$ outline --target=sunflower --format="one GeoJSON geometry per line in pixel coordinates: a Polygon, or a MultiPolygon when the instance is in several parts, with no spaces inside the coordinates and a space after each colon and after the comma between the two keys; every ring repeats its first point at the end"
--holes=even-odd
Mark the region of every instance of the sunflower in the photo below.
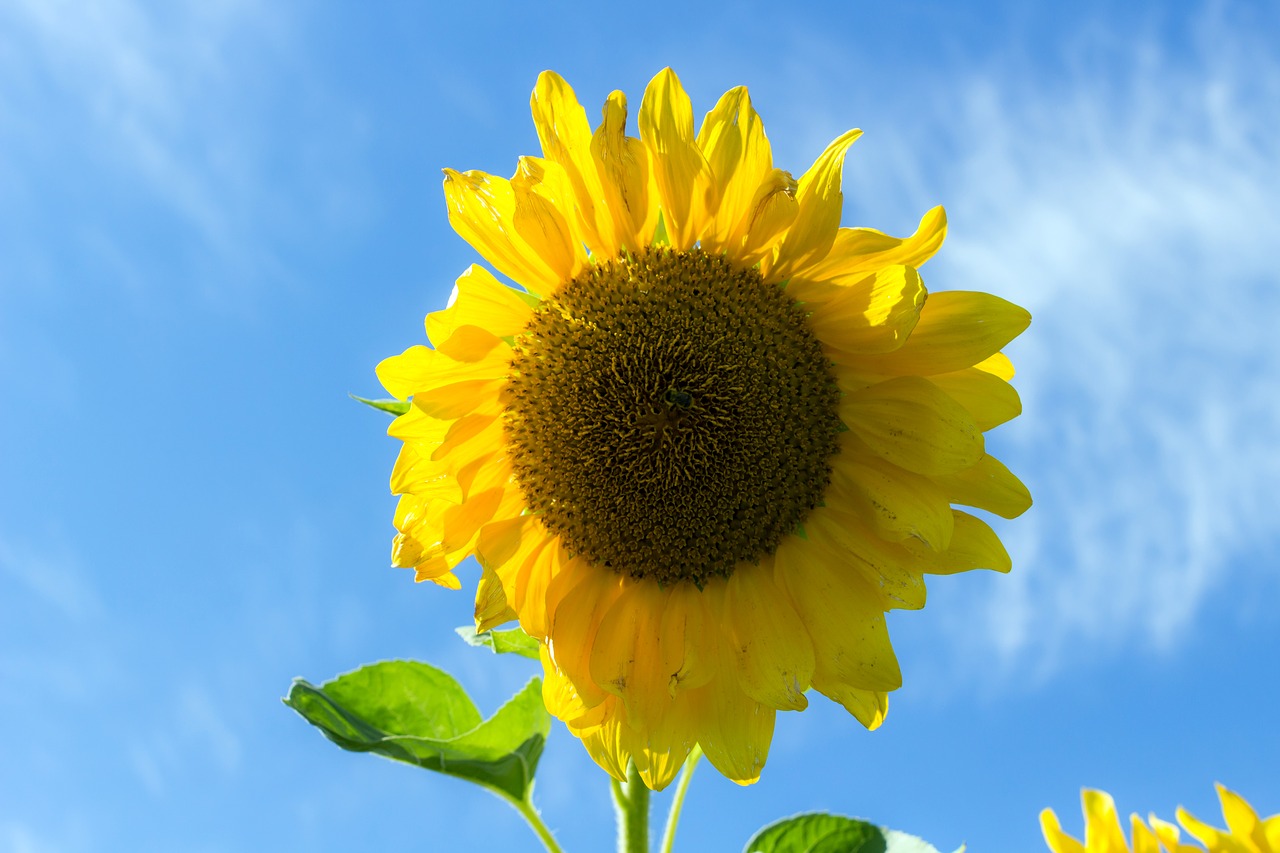
{"type": "Polygon", "coordinates": [[[513,620],[541,643],[546,703],[611,775],[623,779],[630,761],[652,789],[666,786],[696,743],[722,773],[743,785],[757,780],[767,755],[777,710],[805,709],[810,687],[841,704],[870,729],[880,724],[902,676],[884,625],[887,610],[924,606],[924,575],[1011,566],[990,526],[953,503],[1014,517],[1031,505],[1027,489],[984,448],[983,432],[1021,413],[1010,362],[999,350],[1029,324],[1024,309],[976,291],[927,294],[917,269],[941,246],[947,225],[942,208],[930,210],[910,238],[840,226],[842,161],[860,130],[838,136],[799,179],[773,165],[769,142],[744,87],[726,92],[695,133],[691,102],[670,68],[651,80],[639,111],[639,139],[626,135],[627,100],[620,91],[609,94],[594,132],[568,83],[550,71],[539,76],[530,104],[544,156],[520,158],[513,178],[445,169],[444,189],[451,225],[516,289],[474,265],[459,278],[449,306],[425,319],[429,341],[379,364],[378,376],[390,393],[413,404],[388,430],[404,443],[390,481],[398,499],[393,563],[445,587],[460,588],[452,569],[473,553],[482,567],[474,612],[479,631],[513,620]]]}
{"type": "MultiPolygon", "coordinates": [[[[1280,853],[1280,814],[1262,820],[1242,797],[1219,784],[1217,789],[1227,826],[1226,830],[1215,829],[1199,821],[1180,807],[1177,811],[1177,820],[1187,832],[1206,846],[1208,853],[1280,853]]],[[[1130,849],[1122,832],[1113,799],[1105,792],[1086,789],[1081,793],[1086,822],[1084,844],[1062,832],[1056,813],[1046,808],[1041,814],[1042,831],[1049,847],[1055,853],[1129,853],[1130,849]]],[[[1135,813],[1131,818],[1133,841],[1132,853],[1206,853],[1200,847],[1181,843],[1179,828],[1150,814],[1148,827],[1135,813]]]]}

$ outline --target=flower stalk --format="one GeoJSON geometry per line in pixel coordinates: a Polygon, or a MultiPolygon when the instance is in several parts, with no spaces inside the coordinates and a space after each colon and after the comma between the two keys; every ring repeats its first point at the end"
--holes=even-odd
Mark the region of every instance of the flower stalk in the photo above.
{"type": "Polygon", "coordinates": [[[611,779],[611,786],[616,811],[618,834],[618,853],[649,853],[649,823],[650,791],[642,779],[636,766],[633,762],[628,765],[628,777],[626,783],[611,779]]]}
{"type": "Polygon", "coordinates": [[[683,803],[689,787],[694,769],[702,756],[702,752],[699,746],[695,744],[684,764],[671,805],[666,826],[664,831],[660,853],[672,853],[676,831],[682,813],[683,803]]]}

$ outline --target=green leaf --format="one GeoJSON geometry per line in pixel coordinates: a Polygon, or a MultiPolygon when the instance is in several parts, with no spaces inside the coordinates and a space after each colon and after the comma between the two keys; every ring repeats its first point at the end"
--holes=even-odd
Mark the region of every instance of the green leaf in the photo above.
{"type": "Polygon", "coordinates": [[[413,661],[389,661],[368,665],[317,686],[296,678],[284,702],[339,746],[350,751],[369,752],[475,782],[516,801],[526,800],[550,727],[550,717],[542,702],[540,680],[535,678],[486,721],[482,717],[463,688],[450,675],[427,664],[413,661]]]}
{"type": "Polygon", "coordinates": [[[409,402],[392,399],[382,399],[378,400],[363,398],[353,394],[348,395],[355,400],[371,407],[397,416],[402,415],[409,411],[412,404],[409,402]]]}
{"type": "Polygon", "coordinates": [[[806,813],[781,820],[767,826],[754,835],[745,848],[745,853],[938,853],[935,847],[914,836],[892,830],[887,830],[862,820],[823,813],[806,813]]]}
{"type": "Polygon", "coordinates": [[[455,629],[456,633],[470,645],[490,648],[497,654],[513,653],[536,660],[540,658],[538,641],[518,627],[513,629],[477,633],[473,626],[461,626],[455,629]]]}

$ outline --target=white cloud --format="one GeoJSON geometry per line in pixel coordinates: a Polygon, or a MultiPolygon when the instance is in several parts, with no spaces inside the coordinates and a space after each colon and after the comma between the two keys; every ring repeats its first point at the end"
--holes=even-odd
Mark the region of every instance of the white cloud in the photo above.
{"type": "Polygon", "coordinates": [[[998,293],[1031,308],[1034,325],[1013,348],[1026,415],[992,436],[992,445],[1031,486],[1038,503],[1029,515],[1003,528],[1015,558],[1015,574],[984,587],[991,597],[973,604],[981,615],[964,621],[965,636],[998,651],[1009,665],[1050,669],[1070,648],[1088,652],[1134,641],[1158,650],[1173,648],[1193,632],[1208,595],[1269,580],[1237,558],[1280,537],[1273,496],[1280,477],[1280,275],[1275,264],[1275,200],[1280,197],[1280,144],[1271,127],[1280,102],[1280,60],[1241,29],[1210,16],[1200,23],[1201,43],[1188,55],[1166,56],[1140,39],[1137,51],[1108,58],[1121,72],[1073,78],[1060,88],[1013,68],[971,79],[959,104],[940,110],[966,141],[966,152],[942,184],[953,224],[951,239],[926,279],[998,293]]]}

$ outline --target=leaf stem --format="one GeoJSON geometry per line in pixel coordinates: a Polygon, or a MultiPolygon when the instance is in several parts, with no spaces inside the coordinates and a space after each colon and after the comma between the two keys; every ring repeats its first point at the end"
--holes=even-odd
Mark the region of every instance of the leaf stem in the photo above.
{"type": "Polygon", "coordinates": [[[649,843],[648,839],[649,821],[650,791],[641,778],[636,766],[633,762],[628,764],[628,777],[625,785],[611,778],[610,782],[615,806],[618,830],[618,853],[649,853],[649,843]]]}
{"type": "Polygon", "coordinates": [[[554,836],[541,817],[536,807],[532,804],[531,797],[527,796],[524,800],[509,799],[518,812],[523,816],[542,842],[548,853],[563,853],[554,836]]]}
{"type": "Polygon", "coordinates": [[[696,743],[691,750],[684,764],[671,805],[660,849],[661,853],[672,853],[677,826],[680,819],[684,800],[690,784],[694,769],[703,753],[696,743]]]}

